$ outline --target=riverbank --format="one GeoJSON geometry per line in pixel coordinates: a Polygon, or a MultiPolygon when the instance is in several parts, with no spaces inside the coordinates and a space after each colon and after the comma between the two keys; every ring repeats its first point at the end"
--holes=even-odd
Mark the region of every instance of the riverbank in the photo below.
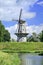
{"type": "MultiPolygon", "coordinates": [[[[22,53],[24,53],[27,54],[25,53],[32,54],[33,54],[34,57],[36,54],[39,55],[43,55],[43,43],[39,42],[8,42],[4,43],[6,42],[1,42],[0,45],[0,64],[3,65],[13,65],[11,64],[16,65],[20,65],[21,63],[22,62],[20,57],[22,53]]],[[[26,63],[27,63],[27,62],[26,61],[26,63]]],[[[30,61],[30,63],[31,63],[31,62],[30,61]]]]}
{"type": "Polygon", "coordinates": [[[0,51],[0,65],[20,65],[21,62],[19,58],[17,53],[12,53],[14,54],[10,53],[7,53],[0,51]]]}
{"type": "Polygon", "coordinates": [[[5,52],[12,53],[19,53],[17,52],[22,53],[20,52],[25,53],[43,53],[43,42],[8,42],[4,43],[6,42],[1,42],[0,45],[0,50],[5,52]]]}

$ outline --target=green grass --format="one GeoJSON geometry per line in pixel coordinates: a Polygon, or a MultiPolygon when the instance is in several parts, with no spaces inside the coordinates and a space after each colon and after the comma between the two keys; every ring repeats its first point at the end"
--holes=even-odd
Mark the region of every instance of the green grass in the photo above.
{"type": "Polygon", "coordinates": [[[35,53],[39,52],[37,53],[42,52],[43,52],[43,42],[5,42],[7,43],[2,42],[1,44],[0,42],[0,50],[7,52],[13,52],[11,53],[16,52],[25,52],[34,53],[35,51],[35,53]]]}
{"type": "Polygon", "coordinates": [[[18,58],[18,54],[16,53],[13,54],[5,53],[1,51],[0,52],[0,65],[20,65],[20,59],[18,58]]]}
{"type": "Polygon", "coordinates": [[[21,51],[23,54],[24,52],[27,53],[25,52],[32,53],[38,53],[43,54],[43,42],[8,42],[4,43],[6,42],[1,42],[0,45],[0,65],[20,65],[21,62],[18,55],[21,51]],[[18,51],[19,53],[17,53],[18,51]],[[6,52],[7,52],[7,53],[6,54],[6,52]]]}

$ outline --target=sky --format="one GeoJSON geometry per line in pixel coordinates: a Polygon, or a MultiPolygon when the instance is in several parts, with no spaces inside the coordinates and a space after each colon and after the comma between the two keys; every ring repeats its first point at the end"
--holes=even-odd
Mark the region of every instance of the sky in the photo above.
{"type": "Polygon", "coordinates": [[[14,33],[16,32],[17,26],[17,22],[16,21],[12,21],[14,18],[14,20],[18,20],[19,18],[20,10],[22,7],[22,12],[21,19],[26,21],[26,29],[29,34],[32,34],[33,32],[40,33],[43,29],[43,0],[0,0],[0,19],[7,30],[10,32],[11,38],[15,38],[13,39],[17,38],[14,33]]]}

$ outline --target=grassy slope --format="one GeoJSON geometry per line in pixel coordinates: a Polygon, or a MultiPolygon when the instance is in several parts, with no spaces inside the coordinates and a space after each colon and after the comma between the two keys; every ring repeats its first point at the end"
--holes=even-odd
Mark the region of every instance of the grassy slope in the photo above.
{"type": "Polygon", "coordinates": [[[9,42],[3,43],[5,42],[1,43],[0,44],[0,50],[8,52],[43,52],[43,43],[39,42],[9,42]]]}
{"type": "Polygon", "coordinates": [[[12,52],[32,52],[30,53],[38,52],[36,53],[40,52],[38,53],[43,53],[43,43],[39,42],[23,42],[25,43],[21,42],[22,43],[18,42],[19,43],[15,42],[11,42],[13,43],[9,42],[3,43],[5,42],[1,43],[0,44],[0,65],[20,65],[21,61],[20,63],[20,60],[18,56],[18,53],[12,53],[12,52]],[[7,52],[9,52],[8,53],[4,53],[7,52]],[[1,51],[5,51],[3,52],[1,51]],[[10,54],[9,51],[10,52],[11,52],[10,54]]]}
{"type": "Polygon", "coordinates": [[[11,54],[5,53],[1,51],[0,52],[0,65],[20,65],[20,59],[18,58],[18,54],[17,53],[11,54]]]}

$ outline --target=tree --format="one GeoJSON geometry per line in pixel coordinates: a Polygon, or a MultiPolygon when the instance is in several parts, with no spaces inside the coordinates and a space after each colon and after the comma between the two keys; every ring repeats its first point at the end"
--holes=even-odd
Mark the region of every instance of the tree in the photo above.
{"type": "Polygon", "coordinates": [[[4,41],[10,41],[10,34],[7,29],[6,31],[5,29],[5,32],[3,38],[4,41]]]}
{"type": "Polygon", "coordinates": [[[39,36],[35,33],[31,33],[33,34],[28,38],[27,37],[27,41],[32,42],[39,42],[41,40],[37,37],[39,36]]]}
{"type": "Polygon", "coordinates": [[[40,34],[39,32],[39,35],[38,35],[41,42],[43,42],[43,29],[40,34]]]}
{"type": "Polygon", "coordinates": [[[2,24],[0,20],[0,42],[3,41],[3,37],[5,29],[5,28],[2,24]]]}
{"type": "Polygon", "coordinates": [[[3,26],[0,20],[0,42],[9,41],[10,39],[10,33],[6,30],[5,29],[4,24],[3,26]]]}
{"type": "Polygon", "coordinates": [[[12,38],[11,41],[12,42],[16,42],[16,40],[12,38]]]}

